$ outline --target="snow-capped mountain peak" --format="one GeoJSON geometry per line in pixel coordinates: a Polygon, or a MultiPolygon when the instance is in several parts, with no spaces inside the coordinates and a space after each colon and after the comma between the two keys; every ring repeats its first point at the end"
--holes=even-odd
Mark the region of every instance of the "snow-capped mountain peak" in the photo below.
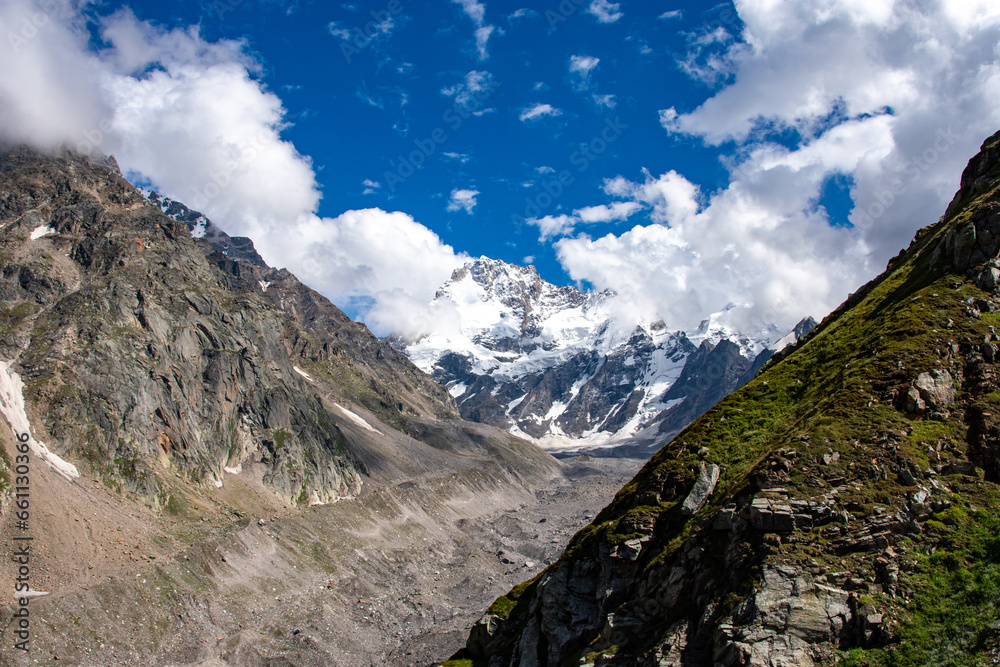
{"type": "Polygon", "coordinates": [[[552,447],[573,447],[611,443],[647,431],[666,413],[686,402],[686,411],[697,411],[703,399],[669,394],[692,357],[699,361],[726,340],[736,352],[726,357],[727,375],[740,379],[752,369],[755,360],[780,334],[773,326],[749,335],[739,333],[732,324],[738,305],[708,317],[695,332],[672,331],[661,321],[625,325],[615,315],[613,292],[594,293],[567,286],[556,286],[542,279],[533,268],[482,257],[458,268],[436,294],[431,306],[454,314],[453,325],[425,336],[404,347],[413,362],[448,387],[466,418],[497,425],[552,447]]]}

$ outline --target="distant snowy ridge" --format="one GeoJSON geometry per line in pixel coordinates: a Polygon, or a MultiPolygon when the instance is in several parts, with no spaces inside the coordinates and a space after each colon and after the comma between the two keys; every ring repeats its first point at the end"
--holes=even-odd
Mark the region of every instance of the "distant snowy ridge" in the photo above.
{"type": "Polygon", "coordinates": [[[611,446],[637,435],[661,441],[664,434],[655,427],[671,413],[684,414],[698,411],[705,398],[671,394],[693,355],[699,363],[727,366],[717,374],[733,386],[754,368],[755,362],[784,334],[772,326],[751,335],[739,334],[730,323],[738,307],[732,306],[705,319],[695,332],[671,331],[660,321],[623,325],[617,317],[612,292],[590,293],[571,287],[558,287],[541,279],[534,269],[482,257],[459,268],[439,290],[431,306],[455,313],[457,323],[400,346],[415,364],[447,386],[465,418],[502,427],[552,449],[611,446]]]}

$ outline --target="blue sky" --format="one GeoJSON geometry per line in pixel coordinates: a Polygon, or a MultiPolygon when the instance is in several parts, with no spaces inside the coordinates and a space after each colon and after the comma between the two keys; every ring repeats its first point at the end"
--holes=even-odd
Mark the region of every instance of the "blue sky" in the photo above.
{"type": "MultiPolygon", "coordinates": [[[[632,3],[602,18],[621,17],[604,23],[583,2],[571,12],[559,10],[559,2],[528,12],[517,2],[484,3],[483,26],[495,26],[482,59],[474,35],[477,25],[460,4],[451,2],[301,2],[290,5],[246,0],[239,4],[131,2],[135,16],[170,28],[198,23],[206,40],[244,39],[262,65],[261,80],[281,98],[291,125],[282,135],[312,158],[323,195],[318,214],[333,217],[346,210],[377,207],[408,212],[458,250],[517,263],[534,262],[546,280],[571,283],[549,243],[539,243],[537,229],[523,224],[524,219],[562,213],[593,205],[605,178],[620,175],[636,179],[644,167],[657,174],[676,168],[711,191],[729,182],[716,152],[695,141],[668,135],[660,125],[658,111],[663,108],[695,109],[711,92],[709,86],[684,74],[676,64],[693,42],[721,27],[737,34],[741,27],[732,5],[663,1],[632,3]],[[465,104],[445,92],[465,85],[468,72],[482,72],[484,90],[465,104]],[[447,207],[455,190],[477,191],[474,207],[447,207]],[[555,112],[522,122],[523,113],[547,103],[555,112]],[[573,180],[557,178],[565,170],[573,180]]],[[[621,226],[613,223],[593,225],[592,234],[603,234],[621,226]]]]}
{"type": "Polygon", "coordinates": [[[672,328],[689,328],[733,303],[736,328],[789,327],[806,315],[821,317],[884,266],[920,227],[937,220],[957,187],[960,171],[985,137],[1000,129],[1000,7],[990,0],[817,0],[810,3],[739,0],[712,5],[662,0],[564,0],[530,5],[507,0],[361,1],[209,0],[176,2],[84,2],[80,0],[9,0],[0,7],[0,24],[10,28],[0,50],[0,140],[115,154],[130,178],[201,210],[232,234],[249,235],[272,265],[286,266],[377,332],[417,336],[444,325],[450,315],[427,307],[435,291],[457,266],[479,255],[534,265],[551,282],[615,291],[625,323],[664,319],[672,328]]]}

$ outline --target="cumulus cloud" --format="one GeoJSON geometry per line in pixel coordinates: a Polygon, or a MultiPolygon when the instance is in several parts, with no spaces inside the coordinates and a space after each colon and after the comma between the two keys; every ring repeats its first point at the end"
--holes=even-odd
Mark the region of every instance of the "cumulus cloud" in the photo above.
{"type": "Polygon", "coordinates": [[[456,212],[462,210],[471,215],[477,203],[477,197],[480,193],[476,190],[466,189],[456,189],[451,192],[449,202],[445,210],[452,212],[456,212]]]}
{"type": "Polygon", "coordinates": [[[558,116],[562,114],[562,111],[547,103],[539,103],[526,108],[520,113],[519,118],[522,122],[526,122],[549,116],[558,116]]]}
{"type": "Polygon", "coordinates": [[[466,74],[463,81],[452,86],[446,87],[441,90],[442,95],[453,98],[456,104],[466,109],[478,108],[494,86],[493,77],[489,72],[476,70],[472,70],[466,74]]]}
{"type": "Polygon", "coordinates": [[[737,40],[712,29],[690,42],[699,55],[686,70],[703,81],[715,67],[721,88],[695,109],[665,108],[659,118],[668,132],[702,139],[707,145],[724,147],[730,185],[708,194],[677,171],[606,180],[605,194],[643,206],[650,221],[619,235],[562,237],[554,244],[561,262],[573,278],[616,291],[639,312],[661,315],[671,326],[692,327],[698,318],[734,303],[745,306],[744,326],[772,322],[787,328],[804,315],[824,316],[909,242],[916,229],[938,219],[957,187],[960,173],[983,139],[1000,128],[1000,49],[1000,4],[984,2],[865,3],[854,0],[824,0],[814,3],[780,3],[737,0],[736,8],[745,27],[737,40]],[[820,200],[831,178],[849,183],[854,206],[848,220],[831,220],[820,200]]]}
{"type": "Polygon", "coordinates": [[[596,68],[600,61],[598,57],[576,55],[572,55],[570,59],[570,71],[581,76],[588,76],[593,69],[596,68]]]}
{"type": "MultiPolygon", "coordinates": [[[[287,267],[339,305],[356,307],[378,333],[411,332],[433,320],[427,305],[442,282],[467,259],[410,216],[373,209],[347,212],[331,220],[316,216],[320,195],[311,162],[280,136],[287,123],[282,102],[256,79],[261,68],[241,41],[207,42],[195,28],[166,30],[141,21],[127,10],[102,19],[99,26],[104,47],[93,51],[84,18],[70,1],[10,0],[0,5],[0,24],[14,28],[8,36],[11,48],[0,48],[0,143],[27,143],[44,150],[67,145],[82,152],[114,153],[124,171],[152,182],[158,191],[202,211],[230,234],[251,236],[268,264],[287,267]]],[[[364,181],[366,191],[378,189],[375,181],[364,181]]]]}
{"type": "Polygon", "coordinates": [[[530,218],[525,221],[529,224],[539,228],[539,241],[544,242],[560,237],[568,236],[580,225],[584,224],[607,223],[625,221],[632,215],[643,208],[643,204],[627,201],[614,203],[607,205],[598,205],[586,207],[573,211],[572,215],[564,214],[546,216],[539,218],[530,218]]]}
{"type": "Polygon", "coordinates": [[[617,21],[624,15],[620,10],[620,3],[614,3],[607,0],[593,0],[586,11],[596,17],[599,22],[604,23],[612,23],[617,21]]]}
{"type": "Polygon", "coordinates": [[[642,208],[642,205],[636,202],[616,202],[609,205],[600,205],[587,207],[574,211],[574,215],[583,223],[606,223],[626,220],[633,214],[642,208]]]}
{"type": "Polygon", "coordinates": [[[475,31],[476,48],[479,60],[485,60],[489,57],[488,48],[488,43],[491,36],[495,33],[501,35],[503,31],[492,25],[485,24],[485,13],[486,9],[485,5],[477,0],[451,0],[455,4],[461,5],[463,11],[474,23],[477,27],[475,31]]]}
{"type": "Polygon", "coordinates": [[[579,220],[573,216],[563,214],[561,215],[550,215],[539,218],[530,218],[525,221],[529,224],[539,228],[539,241],[544,242],[556,237],[568,235],[574,228],[579,220]]]}
{"type": "Polygon", "coordinates": [[[374,330],[384,333],[395,332],[412,336],[428,331],[425,327],[429,317],[428,304],[439,287],[468,257],[457,254],[434,233],[405,213],[388,212],[375,208],[346,212],[333,219],[308,216],[283,231],[289,235],[287,246],[300,248],[295,273],[305,282],[338,303],[349,304],[366,313],[366,321],[374,330]]]}

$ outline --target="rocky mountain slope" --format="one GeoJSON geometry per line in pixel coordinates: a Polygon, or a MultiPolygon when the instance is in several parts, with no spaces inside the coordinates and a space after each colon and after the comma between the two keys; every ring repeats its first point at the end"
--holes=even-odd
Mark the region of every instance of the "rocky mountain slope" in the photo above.
{"type": "MultiPolygon", "coordinates": [[[[399,353],[289,274],[262,264],[251,246],[195,220],[193,225],[170,218],[123,179],[113,160],[17,149],[0,152],[0,408],[13,430],[0,429],[0,549],[11,554],[15,537],[31,536],[31,655],[12,650],[15,606],[0,606],[0,663],[99,665],[328,665],[408,664],[409,641],[433,648],[462,628],[472,609],[528,572],[537,571],[564,542],[564,525],[576,525],[604,493],[600,471],[587,464],[562,465],[535,446],[496,428],[461,420],[452,397],[399,353]],[[14,509],[16,438],[29,433],[30,519],[22,524],[14,509]],[[553,517],[541,527],[524,523],[534,511],[553,517]]],[[[13,590],[16,568],[0,564],[0,590],[13,590]]]]}
{"type": "MultiPolygon", "coordinates": [[[[669,331],[662,322],[621,325],[615,314],[614,294],[585,292],[572,287],[558,287],[541,279],[534,269],[482,257],[457,270],[437,294],[431,305],[441,313],[442,329],[401,347],[414,363],[448,387],[464,418],[506,429],[554,449],[567,448],[590,451],[627,442],[627,450],[646,457],[713,404],[746,382],[770,355],[768,348],[784,334],[772,328],[747,337],[727,325],[727,312],[712,315],[696,332],[669,331]]],[[[809,319],[796,328],[802,334],[812,326],[809,319]]]]}
{"type": "Polygon", "coordinates": [[[232,258],[189,233],[188,228],[160,214],[121,176],[113,162],[96,166],[72,156],[49,160],[29,151],[7,153],[0,173],[3,275],[0,285],[4,324],[0,337],[0,358],[12,359],[25,385],[25,399],[42,418],[58,455],[80,458],[110,481],[162,504],[170,501],[155,479],[160,468],[180,470],[194,482],[216,484],[245,461],[261,459],[269,468],[264,480],[288,501],[325,502],[358,493],[365,468],[360,452],[351,452],[338,429],[337,401],[359,403],[404,431],[425,429],[421,419],[458,417],[451,397],[399,354],[286,272],[232,258]]]}
{"type": "Polygon", "coordinates": [[[919,232],[909,247],[794,348],[775,356],[755,379],[709,411],[665,446],[570,545],[559,561],[497,600],[470,633],[466,652],[448,665],[768,665],[980,665],[1000,662],[1000,358],[996,328],[1000,320],[1000,133],[989,139],[964,172],[959,193],[941,221],[919,232]]]}

